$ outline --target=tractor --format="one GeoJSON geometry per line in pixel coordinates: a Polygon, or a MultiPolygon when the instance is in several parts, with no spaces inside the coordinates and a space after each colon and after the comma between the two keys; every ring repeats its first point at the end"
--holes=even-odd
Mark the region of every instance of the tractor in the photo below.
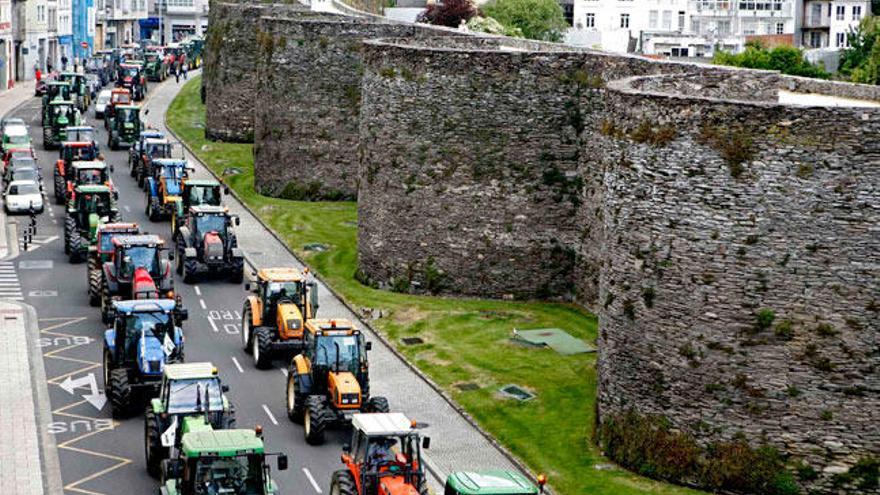
{"type": "Polygon", "coordinates": [[[80,185],[75,188],[68,203],[64,227],[64,249],[71,263],[82,262],[88,254],[89,245],[96,239],[96,232],[99,225],[103,223],[116,222],[120,221],[120,214],[117,208],[114,195],[110,188],[105,185],[80,185]]]}
{"type": "Polygon", "coordinates": [[[177,203],[181,200],[180,195],[182,191],[182,183],[188,177],[188,173],[192,168],[186,160],[176,159],[162,159],[151,160],[152,174],[147,178],[144,185],[145,193],[145,212],[151,221],[155,222],[172,215],[177,211],[177,203]]]}
{"type": "Polygon", "coordinates": [[[70,84],[71,88],[71,100],[74,101],[79,111],[85,113],[88,109],[91,103],[91,96],[86,77],[82,74],[73,72],[62,72],[59,76],[59,80],[70,84]]]}
{"type": "Polygon", "coordinates": [[[51,81],[47,83],[46,89],[46,93],[42,98],[42,108],[41,112],[42,118],[41,122],[43,126],[46,126],[49,121],[49,116],[48,112],[50,103],[54,101],[71,101],[71,88],[70,83],[58,81],[51,81]]]}
{"type": "Polygon", "coordinates": [[[306,443],[314,445],[323,443],[325,430],[331,426],[349,424],[353,415],[358,412],[373,413],[389,413],[387,398],[370,395],[367,353],[371,348],[371,343],[366,341],[364,335],[348,320],[336,320],[314,319],[305,322],[305,342],[303,352],[293,358],[288,368],[286,399],[288,416],[292,421],[303,424],[306,443]]]}
{"type": "Polygon", "coordinates": [[[184,282],[192,284],[199,273],[220,274],[228,278],[233,283],[243,282],[244,266],[244,256],[237,243],[237,239],[233,229],[233,224],[240,225],[239,216],[231,215],[226,207],[202,205],[190,207],[175,238],[177,250],[177,273],[184,276],[184,282]]]}
{"type": "Polygon", "coordinates": [[[417,424],[400,413],[384,413],[382,414],[355,414],[352,419],[353,430],[351,443],[343,446],[343,453],[341,459],[346,468],[333,472],[330,490],[330,495],[428,495],[427,481],[421,454],[422,449],[428,449],[430,445],[430,437],[420,437],[417,430],[417,424]]]}
{"type": "Polygon", "coordinates": [[[74,103],[70,101],[56,100],[49,103],[47,121],[43,128],[43,145],[45,150],[55,149],[59,147],[63,141],[67,141],[67,126],[79,126],[81,122],[81,115],[74,103]]]}
{"type": "Polygon", "coordinates": [[[169,68],[165,61],[164,56],[161,52],[150,51],[145,53],[145,67],[146,77],[148,81],[161,82],[168,78],[169,68]]]}
{"type": "MultiPolygon", "coordinates": [[[[242,313],[242,342],[244,350],[253,355],[255,366],[262,369],[270,367],[272,354],[297,352],[303,348],[304,321],[314,318],[318,309],[318,292],[317,285],[306,270],[302,272],[292,268],[264,268],[253,274],[256,280],[253,289],[254,294],[246,298],[242,313]]],[[[245,291],[251,291],[252,287],[250,283],[245,285],[245,291]]]]}
{"type": "Polygon", "coordinates": [[[218,369],[210,362],[170,364],[165,366],[160,391],[157,398],[153,398],[147,406],[144,421],[144,435],[146,464],[149,474],[156,477],[160,474],[161,461],[170,457],[171,452],[179,450],[182,437],[188,433],[196,431],[231,429],[235,428],[235,410],[224,393],[229,390],[228,385],[222,385],[218,373],[218,369]]]}
{"type": "Polygon", "coordinates": [[[115,107],[118,106],[131,105],[133,102],[130,91],[122,88],[116,88],[111,90],[111,97],[105,108],[104,119],[104,123],[105,129],[109,131],[110,127],[110,122],[115,114],[115,107]]]}
{"type": "Polygon", "coordinates": [[[96,137],[96,133],[94,127],[85,125],[79,126],[68,126],[66,132],[68,141],[79,142],[90,142],[95,148],[96,152],[100,152],[100,147],[97,142],[96,137]]]}
{"type": "Polygon", "coordinates": [[[66,141],[61,143],[59,158],[56,162],[56,166],[54,170],[54,191],[56,203],[61,204],[66,203],[67,197],[68,183],[73,180],[73,171],[72,164],[76,161],[88,161],[97,159],[97,149],[92,143],[86,142],[76,142],[66,141]]]}
{"type": "Polygon", "coordinates": [[[139,187],[144,188],[147,177],[151,176],[153,172],[153,160],[165,158],[169,159],[176,158],[181,160],[184,154],[165,138],[142,138],[133,148],[130,153],[129,160],[131,168],[130,173],[136,180],[139,187]]]}
{"type": "Polygon", "coordinates": [[[222,187],[220,182],[212,179],[188,179],[183,182],[183,188],[180,201],[176,204],[177,209],[171,218],[171,228],[172,240],[176,241],[179,227],[184,222],[184,214],[193,206],[221,206],[221,194],[228,194],[228,187],[222,187]]]}
{"type": "Polygon", "coordinates": [[[532,483],[528,478],[516,471],[498,470],[470,472],[453,472],[447,477],[444,488],[444,495],[539,495],[544,493],[544,487],[546,483],[546,477],[542,475],[537,476],[538,486],[532,483]]]}
{"type": "Polygon", "coordinates": [[[194,70],[200,67],[202,63],[202,57],[204,49],[205,41],[203,38],[197,37],[190,37],[183,45],[186,55],[186,62],[190,70],[194,70]]]}
{"type": "Polygon", "coordinates": [[[102,269],[104,263],[112,260],[112,256],[114,252],[113,237],[127,235],[136,235],[140,233],[138,224],[132,223],[108,223],[98,226],[96,233],[96,239],[94,244],[89,246],[87,271],[89,304],[94,307],[100,306],[101,297],[102,269]]]}
{"type": "Polygon", "coordinates": [[[214,431],[208,430],[185,433],[181,441],[181,447],[177,456],[163,462],[161,470],[159,495],[199,495],[220,494],[279,495],[279,489],[271,477],[267,456],[277,455],[277,468],[280,472],[288,468],[287,455],[266,453],[262,437],[262,429],[259,425],[253,430],[234,429],[214,431]]]}
{"type": "MultiPolygon", "coordinates": [[[[108,123],[108,147],[112,150],[117,150],[123,147],[127,148],[137,141],[143,126],[140,120],[140,107],[132,105],[118,105],[114,107],[113,117],[104,121],[108,123]]],[[[148,109],[144,114],[148,113],[148,109]]]]}
{"type": "Polygon", "coordinates": [[[160,299],[146,299],[129,301],[114,301],[107,323],[113,326],[104,332],[103,363],[105,394],[111,404],[113,416],[117,418],[125,417],[135,412],[140,404],[158,394],[165,365],[184,361],[184,335],[179,323],[187,318],[187,312],[181,309],[174,300],[160,299]]]}
{"type": "MultiPolygon", "coordinates": [[[[173,276],[170,263],[173,258],[173,253],[168,253],[167,258],[161,254],[167,251],[161,238],[156,235],[141,234],[129,236],[115,236],[112,240],[114,251],[110,261],[102,264],[101,305],[102,320],[107,324],[112,318],[112,302],[119,300],[157,299],[162,298],[175,299],[173,276]]],[[[177,297],[178,306],[182,308],[181,299],[177,297]]]]}
{"type": "Polygon", "coordinates": [[[71,198],[76,187],[80,185],[105,185],[110,189],[115,199],[118,199],[118,191],[115,190],[110,174],[113,170],[113,166],[108,166],[104,161],[76,161],[67,167],[70,172],[70,178],[66,184],[66,190],[63,192],[62,203],[66,203],[71,198]]]}
{"type": "Polygon", "coordinates": [[[127,62],[119,65],[116,85],[130,91],[133,99],[136,101],[144,100],[147,89],[147,83],[142,64],[127,62]]]}

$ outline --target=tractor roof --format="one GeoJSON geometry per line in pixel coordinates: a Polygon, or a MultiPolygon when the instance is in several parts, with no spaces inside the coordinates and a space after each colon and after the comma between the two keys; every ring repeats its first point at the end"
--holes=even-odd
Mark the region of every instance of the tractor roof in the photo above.
{"type": "Polygon", "coordinates": [[[303,275],[300,270],[293,268],[266,268],[258,270],[257,277],[262,281],[300,281],[303,279],[303,275]]]}
{"type": "Polygon", "coordinates": [[[98,160],[92,161],[74,161],[71,165],[76,169],[106,169],[107,167],[106,163],[98,160]]]}
{"type": "Polygon", "coordinates": [[[537,487],[521,474],[513,471],[506,471],[496,470],[484,472],[453,472],[447,479],[447,484],[463,495],[529,495],[538,493],[537,487]]]}
{"type": "Polygon", "coordinates": [[[116,105],[116,109],[131,109],[140,110],[140,106],[136,105],[116,105]]]}
{"type": "Polygon", "coordinates": [[[49,80],[48,85],[70,85],[69,81],[65,81],[55,80],[54,81],[50,81],[49,80]]]}
{"type": "Polygon", "coordinates": [[[124,233],[137,234],[139,229],[138,224],[134,223],[106,223],[108,224],[99,225],[98,230],[102,232],[119,233],[124,233]]]}
{"type": "Polygon", "coordinates": [[[65,141],[61,143],[63,147],[82,148],[94,146],[92,142],[72,141],[65,141]]]}
{"type": "Polygon", "coordinates": [[[110,189],[107,185],[91,184],[86,185],[80,185],[76,186],[76,192],[85,194],[106,193],[110,193],[110,189]]]}
{"type": "Polygon", "coordinates": [[[199,205],[195,206],[191,206],[190,209],[193,213],[198,214],[224,214],[228,212],[228,208],[223,206],[207,205],[199,205]]]}
{"type": "Polygon", "coordinates": [[[161,131],[154,129],[146,129],[141,132],[141,137],[146,139],[147,138],[157,138],[162,139],[166,136],[161,131]]]}
{"type": "Polygon", "coordinates": [[[406,435],[413,431],[413,424],[403,413],[371,413],[369,414],[354,414],[352,418],[352,423],[353,427],[368,436],[375,436],[380,437],[391,436],[406,435]]]}
{"type": "Polygon", "coordinates": [[[152,245],[161,246],[164,242],[162,238],[154,234],[137,234],[133,235],[129,235],[114,237],[113,240],[114,245],[121,245],[128,247],[133,245],[135,246],[152,245]]]}
{"type": "Polygon", "coordinates": [[[172,299],[141,299],[143,300],[114,301],[113,305],[116,311],[124,314],[141,313],[169,312],[175,309],[177,303],[172,299]]]}
{"type": "Polygon", "coordinates": [[[311,332],[316,333],[320,331],[321,333],[329,335],[350,335],[359,333],[357,328],[351,320],[345,319],[312,319],[306,321],[306,328],[311,332]]]}
{"type": "Polygon", "coordinates": [[[73,101],[69,100],[54,100],[48,103],[51,106],[69,105],[73,105],[74,103],[73,101]]]}
{"type": "Polygon", "coordinates": [[[210,430],[188,433],[183,436],[181,449],[186,457],[228,457],[247,454],[264,454],[264,443],[253,430],[235,429],[237,430],[210,430]]]}
{"type": "Polygon", "coordinates": [[[80,125],[82,126],[67,126],[67,131],[89,131],[94,132],[94,127],[90,126],[80,125]]]}
{"type": "Polygon", "coordinates": [[[148,137],[144,140],[146,144],[168,144],[169,142],[166,138],[162,137],[148,137]]]}
{"type": "Polygon", "coordinates": [[[170,158],[157,158],[153,160],[154,164],[166,166],[170,166],[185,167],[188,163],[186,159],[170,158]]]}
{"type": "Polygon", "coordinates": [[[190,179],[186,181],[186,185],[204,187],[213,187],[220,186],[220,182],[216,180],[212,179],[190,179]]]}
{"type": "Polygon", "coordinates": [[[173,380],[195,379],[216,377],[218,370],[211,362],[198,362],[194,363],[169,364],[165,366],[164,371],[166,378],[173,380]]]}
{"type": "Polygon", "coordinates": [[[28,135],[28,131],[26,125],[7,125],[4,130],[4,134],[8,136],[17,136],[28,135]]]}
{"type": "Polygon", "coordinates": [[[129,90],[125,88],[114,88],[111,90],[111,94],[130,94],[130,90],[129,90]]]}

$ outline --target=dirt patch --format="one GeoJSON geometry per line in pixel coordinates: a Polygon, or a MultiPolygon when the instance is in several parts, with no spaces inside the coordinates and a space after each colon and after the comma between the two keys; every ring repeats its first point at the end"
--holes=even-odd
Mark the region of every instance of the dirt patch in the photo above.
{"type": "Polygon", "coordinates": [[[412,324],[427,318],[429,312],[422,311],[414,307],[410,307],[403,309],[393,311],[392,317],[395,322],[404,325],[412,324]]]}

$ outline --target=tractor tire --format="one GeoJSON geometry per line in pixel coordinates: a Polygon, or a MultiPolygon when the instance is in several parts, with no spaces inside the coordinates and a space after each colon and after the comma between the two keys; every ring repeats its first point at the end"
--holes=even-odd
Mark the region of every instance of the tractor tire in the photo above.
{"type": "Polygon", "coordinates": [[[235,269],[229,279],[230,282],[236,284],[241,284],[244,279],[244,272],[243,268],[239,269],[235,269]]]}
{"type": "Polygon", "coordinates": [[[374,396],[369,399],[364,406],[365,412],[370,413],[389,413],[390,409],[388,401],[385,397],[378,396],[374,396]]]}
{"type": "Polygon", "coordinates": [[[272,335],[273,329],[265,327],[260,327],[255,330],[251,342],[252,352],[255,366],[259,369],[267,369],[271,367],[271,353],[272,335]]]}
{"type": "Polygon", "coordinates": [[[150,196],[148,200],[146,211],[148,217],[151,222],[157,222],[161,220],[161,212],[159,202],[159,198],[154,196],[150,196]]]}
{"type": "Polygon", "coordinates": [[[84,239],[76,229],[70,234],[69,251],[69,262],[73,264],[83,262],[83,255],[84,247],[87,251],[87,246],[84,246],[84,239]]]}
{"type": "Polygon", "coordinates": [[[90,258],[88,261],[87,278],[88,276],[88,289],[89,305],[93,307],[99,306],[101,301],[101,284],[102,276],[99,259],[95,258],[90,258]]]}
{"type": "Polygon", "coordinates": [[[51,150],[51,143],[50,145],[51,137],[51,127],[43,127],[43,144],[44,150],[51,150]]]}
{"type": "Polygon", "coordinates": [[[138,187],[143,190],[145,186],[145,174],[143,170],[143,166],[139,166],[137,170],[137,175],[136,173],[138,187]]]}
{"type": "Polygon", "coordinates": [[[65,183],[64,178],[60,175],[56,174],[54,177],[54,190],[55,202],[60,205],[65,203],[65,183]]]}
{"type": "Polygon", "coordinates": [[[311,445],[319,445],[324,442],[325,432],[326,428],[333,422],[333,414],[328,405],[326,397],[318,395],[308,396],[306,402],[306,406],[304,414],[304,434],[306,442],[311,445]]]}
{"type": "Polygon", "coordinates": [[[130,173],[130,177],[134,178],[137,177],[137,170],[136,161],[132,159],[131,155],[130,157],[129,162],[130,173]]]}
{"type": "Polygon", "coordinates": [[[333,473],[331,482],[330,495],[356,495],[356,488],[355,479],[349,470],[338,470],[333,473]]]}
{"type": "Polygon", "coordinates": [[[114,418],[123,418],[129,415],[132,409],[133,396],[131,387],[129,383],[127,371],[124,369],[113,369],[109,375],[109,384],[107,388],[107,396],[111,404],[112,412],[114,418]]]}
{"type": "Polygon", "coordinates": [[[242,343],[244,351],[249,354],[251,353],[251,341],[253,337],[252,313],[250,307],[246,300],[242,313],[242,332],[241,330],[242,343]]]}
{"type": "Polygon", "coordinates": [[[183,279],[185,283],[190,284],[194,283],[196,279],[198,266],[196,258],[187,258],[184,262],[183,275],[183,279]]]}
{"type": "Polygon", "coordinates": [[[103,324],[108,324],[112,322],[110,310],[112,306],[112,295],[111,297],[109,286],[102,274],[101,295],[101,315],[103,324]]]}
{"type": "Polygon", "coordinates": [[[178,242],[177,247],[176,259],[175,263],[176,267],[176,271],[178,275],[183,275],[184,271],[184,249],[182,245],[178,242]]]}
{"type": "Polygon", "coordinates": [[[429,495],[430,491],[429,493],[428,487],[425,476],[422,476],[421,480],[419,482],[418,487],[418,491],[419,495],[429,495]]]}
{"type": "Polygon", "coordinates": [[[293,370],[288,371],[286,401],[288,419],[297,424],[302,424],[304,419],[305,401],[306,397],[299,393],[295,374],[293,370]]]}
{"type": "Polygon", "coordinates": [[[70,240],[72,233],[76,230],[75,221],[72,217],[65,217],[64,234],[64,250],[65,254],[70,254],[70,240]]]}
{"type": "Polygon", "coordinates": [[[229,410],[225,413],[223,429],[236,429],[236,410],[231,404],[229,410]]]}
{"type": "Polygon", "coordinates": [[[169,448],[163,446],[161,441],[162,427],[159,419],[151,407],[148,407],[145,416],[145,429],[144,433],[145,453],[146,464],[148,473],[152,476],[158,478],[160,474],[161,462],[170,456],[169,448]]]}

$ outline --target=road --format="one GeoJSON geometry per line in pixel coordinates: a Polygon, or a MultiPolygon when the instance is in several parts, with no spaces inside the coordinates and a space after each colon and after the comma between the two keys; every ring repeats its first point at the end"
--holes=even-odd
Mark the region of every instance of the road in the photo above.
{"type": "MultiPolygon", "coordinates": [[[[143,416],[117,421],[111,419],[109,403],[99,409],[83,397],[89,390],[87,386],[70,391],[68,379],[88,381],[89,375],[94,374],[98,387],[103,390],[101,366],[103,326],[97,308],[88,307],[85,264],[70,265],[63,252],[63,208],[52,201],[52,168],[58,153],[43,151],[39,115],[41,102],[36,97],[10,114],[22,118],[29,124],[48,194],[46,211],[38,217],[37,234],[32,245],[15,260],[16,273],[26,302],[37,309],[53,419],[49,426],[58,446],[65,493],[146,495],[154,492],[159,483],[147,474],[143,460],[143,416]]],[[[243,286],[220,280],[203,281],[195,285],[185,284],[179,276],[174,284],[189,310],[190,319],[184,323],[187,362],[211,361],[220,368],[221,378],[231,389],[228,395],[237,408],[238,427],[263,426],[268,450],[288,453],[291,468],[284,472],[273,471],[282,493],[312,494],[328,492],[331,472],[340,467],[339,453],[347,435],[340,432],[329,434],[325,445],[316,447],[306,445],[300,427],[287,420],[284,406],[285,380],[284,362],[277,362],[274,369],[263,371],[256,369],[240,344],[240,312],[245,294],[243,286]]],[[[101,121],[95,121],[91,113],[85,117],[98,131],[98,139],[108,163],[114,166],[113,180],[120,193],[119,206],[124,221],[138,222],[142,229],[162,236],[169,242],[169,223],[151,223],[144,214],[145,197],[128,174],[127,151],[111,151],[106,147],[107,137],[101,121]]],[[[150,119],[162,118],[151,114],[150,119]]]]}

